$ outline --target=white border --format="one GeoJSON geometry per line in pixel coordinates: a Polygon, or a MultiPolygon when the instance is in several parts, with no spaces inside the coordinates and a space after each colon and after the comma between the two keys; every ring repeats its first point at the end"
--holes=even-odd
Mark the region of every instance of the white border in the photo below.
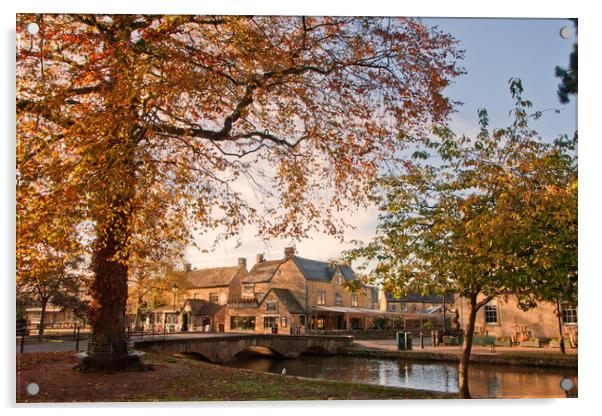
{"type": "MultiPolygon", "coordinates": [[[[576,400],[509,400],[464,402],[454,401],[354,402],[199,403],[185,404],[126,404],[124,410],[129,413],[138,407],[146,414],[214,412],[230,414],[273,414],[342,413],[346,415],[393,414],[421,412],[485,413],[496,415],[520,414],[524,412],[546,414],[585,414],[599,395],[600,352],[594,349],[600,346],[599,321],[600,274],[595,261],[600,245],[600,174],[602,135],[596,122],[599,118],[600,83],[597,79],[601,68],[599,55],[600,15],[586,2],[508,0],[495,2],[455,0],[447,1],[394,2],[377,0],[365,1],[328,1],[307,0],[296,2],[276,0],[235,1],[231,0],[196,2],[180,0],[166,1],[151,0],[59,1],[14,0],[2,3],[2,73],[0,87],[4,133],[2,154],[4,158],[2,192],[4,196],[1,229],[5,236],[2,253],[4,322],[3,329],[7,335],[2,354],[5,375],[1,389],[4,406],[10,407],[14,400],[14,351],[12,342],[14,310],[14,129],[14,17],[16,12],[37,12],[180,13],[347,15],[385,15],[467,17],[579,17],[581,85],[579,120],[580,140],[580,260],[581,287],[579,301],[581,335],[579,388],[580,398],[576,400]]],[[[114,405],[93,404],[68,406],[22,406],[7,410],[11,413],[18,409],[20,413],[107,414],[105,407],[114,405]]]]}

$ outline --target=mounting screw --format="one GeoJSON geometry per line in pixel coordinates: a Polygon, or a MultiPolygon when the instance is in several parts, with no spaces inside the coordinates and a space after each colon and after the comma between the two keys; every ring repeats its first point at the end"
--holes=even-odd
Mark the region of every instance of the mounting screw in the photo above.
{"type": "Polygon", "coordinates": [[[40,389],[38,384],[36,383],[28,383],[26,387],[26,393],[30,396],[34,396],[38,394],[40,389]]]}
{"type": "Polygon", "coordinates": [[[27,23],[26,29],[27,33],[31,35],[32,36],[36,34],[39,30],[39,26],[37,23],[33,22],[28,24],[27,23]]]}
{"type": "Polygon", "coordinates": [[[565,26],[560,29],[560,36],[564,39],[568,39],[572,37],[573,36],[573,32],[571,28],[567,26],[565,26]]]}

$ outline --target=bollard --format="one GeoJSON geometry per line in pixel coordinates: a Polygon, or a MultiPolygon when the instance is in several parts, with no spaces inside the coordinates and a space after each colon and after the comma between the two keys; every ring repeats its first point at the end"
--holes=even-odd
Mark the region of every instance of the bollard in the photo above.
{"type": "Polygon", "coordinates": [[[420,337],[421,349],[424,349],[424,335],[422,331],[420,331],[420,337]]]}
{"type": "Polygon", "coordinates": [[[76,352],[79,352],[79,339],[80,331],[79,327],[76,326],[75,331],[76,335],[75,340],[75,346],[76,352]]]}

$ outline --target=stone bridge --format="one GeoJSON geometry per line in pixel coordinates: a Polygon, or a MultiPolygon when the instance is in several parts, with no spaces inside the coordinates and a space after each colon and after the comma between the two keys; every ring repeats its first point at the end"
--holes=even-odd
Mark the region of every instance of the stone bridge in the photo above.
{"type": "Polygon", "coordinates": [[[167,338],[137,340],[133,343],[135,348],[151,352],[172,353],[196,353],[201,355],[212,362],[221,364],[229,361],[237,354],[243,351],[263,351],[268,350],[276,354],[289,358],[295,358],[304,352],[330,354],[336,354],[340,348],[349,347],[353,345],[353,336],[345,336],[278,335],[264,334],[217,334],[213,335],[203,334],[203,336],[193,337],[183,337],[171,336],[167,338]]]}

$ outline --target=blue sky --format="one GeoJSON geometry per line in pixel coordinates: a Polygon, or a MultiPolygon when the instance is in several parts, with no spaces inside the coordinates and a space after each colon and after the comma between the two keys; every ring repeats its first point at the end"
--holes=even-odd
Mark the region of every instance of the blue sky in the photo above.
{"type": "MultiPolygon", "coordinates": [[[[521,78],[525,89],[525,97],[533,102],[533,111],[560,108],[559,115],[552,111],[546,112],[543,118],[531,125],[549,142],[562,134],[572,135],[576,128],[576,103],[573,97],[568,105],[560,104],[556,93],[558,80],[554,75],[555,65],[567,66],[574,39],[560,38],[559,31],[564,26],[572,27],[572,22],[562,19],[494,19],[426,18],[422,21],[429,26],[436,25],[441,29],[452,34],[460,43],[459,47],[465,50],[465,58],[462,63],[467,73],[457,79],[447,91],[449,97],[464,103],[452,117],[451,126],[456,133],[469,135],[478,131],[477,109],[487,107],[492,127],[507,127],[510,121],[508,114],[514,104],[509,92],[508,81],[511,77],[521,78]]],[[[187,259],[198,268],[217,266],[235,265],[237,257],[246,257],[249,267],[253,265],[256,253],[265,253],[268,259],[282,257],[284,247],[290,245],[292,241],[272,240],[267,247],[262,240],[256,237],[254,229],[244,229],[240,236],[241,245],[237,246],[235,241],[228,241],[219,244],[215,251],[201,254],[197,249],[187,249],[187,259]]],[[[352,247],[350,243],[343,243],[322,233],[314,233],[311,238],[294,244],[300,256],[321,260],[337,258],[341,251],[352,247]]],[[[355,240],[368,241],[374,234],[377,222],[377,211],[373,208],[346,214],[345,220],[356,227],[345,234],[346,241],[355,240]]],[[[205,246],[212,239],[211,235],[205,235],[198,240],[205,246]]]]}
{"type": "Polygon", "coordinates": [[[554,75],[554,69],[557,64],[566,67],[575,37],[564,40],[558,33],[563,26],[573,27],[572,22],[564,19],[492,19],[424,18],[423,22],[430,26],[437,25],[441,30],[451,33],[460,43],[460,48],[465,50],[465,58],[462,63],[468,73],[456,79],[456,83],[447,90],[449,96],[464,103],[453,117],[454,124],[460,129],[476,129],[477,109],[484,108],[488,110],[492,126],[503,127],[508,121],[508,113],[513,103],[509,93],[507,81],[512,77],[521,78],[525,89],[525,97],[533,102],[534,110],[557,108],[561,110],[559,115],[552,111],[546,112],[544,117],[532,126],[547,140],[552,140],[560,134],[572,134],[577,127],[576,108],[576,100],[572,98],[570,104],[561,105],[556,95],[558,80],[554,75]]]}

